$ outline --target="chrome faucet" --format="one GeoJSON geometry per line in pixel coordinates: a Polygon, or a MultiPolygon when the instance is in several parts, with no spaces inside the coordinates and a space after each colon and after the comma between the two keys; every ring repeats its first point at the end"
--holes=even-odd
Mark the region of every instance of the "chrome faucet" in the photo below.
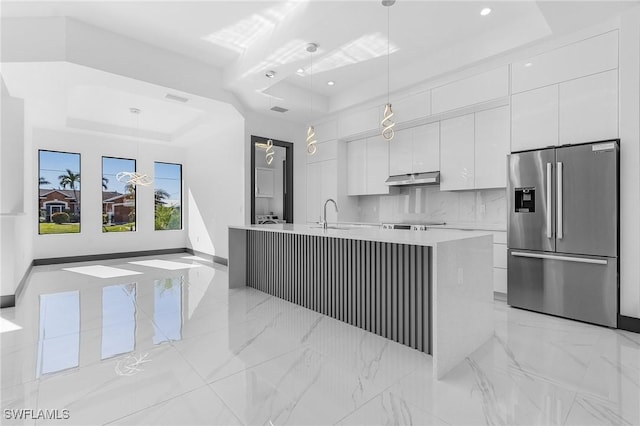
{"type": "Polygon", "coordinates": [[[323,209],[323,218],[322,223],[323,229],[325,229],[326,230],[328,226],[326,217],[327,211],[326,213],[327,207],[327,203],[332,202],[335,208],[336,213],[338,213],[338,209],[336,201],[330,198],[325,201],[323,209]]]}

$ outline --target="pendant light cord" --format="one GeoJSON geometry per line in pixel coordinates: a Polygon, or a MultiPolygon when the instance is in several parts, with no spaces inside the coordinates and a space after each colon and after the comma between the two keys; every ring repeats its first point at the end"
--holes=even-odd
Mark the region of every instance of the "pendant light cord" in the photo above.
{"type": "Polygon", "coordinates": [[[387,15],[388,37],[387,35],[387,66],[388,70],[387,77],[388,94],[387,99],[387,103],[391,102],[390,101],[390,6],[388,6],[387,9],[388,14],[387,15]]]}

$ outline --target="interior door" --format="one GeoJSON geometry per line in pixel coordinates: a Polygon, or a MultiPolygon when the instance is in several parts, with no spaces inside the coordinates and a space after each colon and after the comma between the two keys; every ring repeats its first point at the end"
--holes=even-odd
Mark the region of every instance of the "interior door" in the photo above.
{"type": "Polygon", "coordinates": [[[555,246],[554,183],[555,148],[511,154],[509,158],[508,180],[509,248],[555,252],[555,246]]]}
{"type": "Polygon", "coordinates": [[[618,237],[618,197],[617,180],[618,149],[615,141],[563,147],[557,149],[557,233],[556,250],[559,252],[613,257],[617,257],[618,237]]]}

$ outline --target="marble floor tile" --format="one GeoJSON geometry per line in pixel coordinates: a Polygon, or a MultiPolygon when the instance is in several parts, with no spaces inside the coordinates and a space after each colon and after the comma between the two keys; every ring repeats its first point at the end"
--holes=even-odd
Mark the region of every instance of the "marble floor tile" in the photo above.
{"type": "Polygon", "coordinates": [[[372,426],[421,425],[425,426],[440,425],[449,425],[446,422],[422,410],[416,406],[407,402],[397,395],[390,392],[385,392],[374,398],[339,422],[337,426],[372,426]]]}
{"type": "Polygon", "coordinates": [[[494,302],[495,336],[439,381],[432,376],[432,357],[368,332],[250,288],[228,289],[228,268],[179,254],[35,267],[15,308],[0,310],[0,346],[0,390],[3,410],[68,409],[71,417],[67,421],[2,418],[1,424],[166,424],[326,425],[467,424],[537,425],[640,424],[640,335],[591,325],[512,308],[502,301],[494,302]],[[99,265],[138,272],[132,276],[101,278],[69,272],[62,269],[99,265]],[[148,261],[177,269],[148,267],[148,261]]]}
{"type": "Polygon", "coordinates": [[[109,423],[109,425],[195,425],[243,425],[235,415],[213,391],[207,385],[197,389],[156,405],[152,406],[109,423]]]}

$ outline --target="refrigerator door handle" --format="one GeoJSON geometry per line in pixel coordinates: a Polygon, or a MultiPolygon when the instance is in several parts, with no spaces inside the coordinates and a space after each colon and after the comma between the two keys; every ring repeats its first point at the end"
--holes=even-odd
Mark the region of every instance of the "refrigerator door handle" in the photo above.
{"type": "Polygon", "coordinates": [[[557,238],[562,240],[563,236],[563,162],[557,162],[557,238]]]}
{"type": "Polygon", "coordinates": [[[546,237],[551,240],[552,236],[551,206],[552,196],[551,192],[552,178],[552,163],[548,162],[546,165],[546,237]]]}
{"type": "Polygon", "coordinates": [[[582,263],[595,264],[607,265],[609,261],[602,259],[582,258],[578,257],[566,256],[551,255],[547,254],[542,254],[523,252],[511,252],[511,255],[517,257],[535,258],[574,262],[582,263]]]}

